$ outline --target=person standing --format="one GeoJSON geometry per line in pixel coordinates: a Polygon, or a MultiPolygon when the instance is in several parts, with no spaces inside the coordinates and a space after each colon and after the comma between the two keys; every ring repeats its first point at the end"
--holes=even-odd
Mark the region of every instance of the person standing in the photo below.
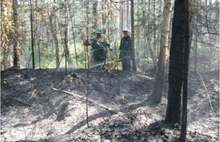
{"type": "Polygon", "coordinates": [[[110,43],[105,36],[102,35],[102,30],[100,28],[96,28],[96,32],[95,30],[96,36],[92,38],[88,41],[87,41],[83,44],[87,46],[90,45],[91,45],[91,46],[93,50],[93,65],[97,66],[97,69],[101,67],[100,66],[103,68],[105,64],[107,56],[107,49],[108,47],[111,51],[112,49],[111,45],[110,43]]]}
{"type": "Polygon", "coordinates": [[[132,41],[129,30],[127,29],[129,28],[124,28],[123,31],[123,35],[124,35],[121,40],[119,49],[120,51],[120,53],[119,58],[120,58],[122,62],[123,70],[131,70],[131,64],[133,52],[132,45],[132,41]]]}

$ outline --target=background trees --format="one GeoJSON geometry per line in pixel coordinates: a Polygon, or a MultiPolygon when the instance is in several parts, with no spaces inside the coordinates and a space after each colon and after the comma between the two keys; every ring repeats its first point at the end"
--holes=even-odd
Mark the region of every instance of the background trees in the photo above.
{"type": "MultiPolygon", "coordinates": [[[[135,43],[134,47],[137,53],[136,61],[139,66],[146,65],[146,61],[153,63],[155,72],[157,68],[157,62],[159,58],[160,52],[159,48],[161,43],[161,29],[163,16],[163,7],[165,3],[163,1],[155,0],[134,0],[133,12],[134,18],[131,18],[131,5],[130,1],[112,0],[93,0],[89,6],[89,14],[90,24],[87,25],[84,18],[86,13],[85,8],[85,1],[81,1],[77,0],[73,1],[40,0],[32,2],[33,16],[30,22],[30,1],[23,0],[19,1],[12,0],[6,1],[3,0],[1,4],[2,26],[1,30],[2,34],[1,43],[2,56],[1,61],[3,70],[12,66],[13,58],[17,65],[20,59],[20,68],[30,68],[33,61],[33,55],[30,54],[34,52],[36,68],[52,68],[57,67],[60,62],[60,67],[64,67],[65,62],[62,58],[64,51],[68,49],[68,61],[83,67],[84,62],[82,42],[87,33],[85,28],[89,27],[89,37],[93,36],[94,27],[101,27],[109,39],[115,45],[114,47],[117,54],[118,50],[118,44],[122,35],[121,31],[123,27],[128,26],[130,29],[133,22],[134,24],[133,31],[135,43]],[[33,36],[35,44],[33,46],[33,52],[31,50],[31,23],[33,23],[33,36]]],[[[198,1],[194,0],[190,6],[191,26],[193,30],[191,31],[192,37],[191,42],[193,53],[191,60],[194,60],[194,69],[198,65],[197,58],[201,55],[207,55],[212,57],[211,61],[213,65],[217,63],[217,57],[216,52],[218,44],[216,40],[218,37],[218,18],[219,14],[218,7],[219,3],[218,1],[204,0],[198,1]]],[[[167,56],[169,56],[168,51],[166,51],[167,56]]]]}

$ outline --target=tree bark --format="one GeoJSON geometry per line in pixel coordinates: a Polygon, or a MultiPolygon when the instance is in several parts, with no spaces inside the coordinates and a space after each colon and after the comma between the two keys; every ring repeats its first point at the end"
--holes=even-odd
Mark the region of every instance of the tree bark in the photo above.
{"type": "Polygon", "coordinates": [[[19,38],[18,33],[18,27],[19,29],[18,24],[18,14],[17,10],[18,8],[18,4],[17,0],[13,0],[13,8],[14,18],[13,16],[14,20],[14,29],[15,27],[14,31],[15,29],[14,42],[14,48],[13,46],[14,54],[14,60],[13,64],[14,62],[13,66],[16,68],[20,68],[20,64],[19,51],[19,47],[18,36],[19,38]]]}
{"type": "Polygon", "coordinates": [[[137,57],[136,55],[137,61],[137,66],[139,67],[140,66],[139,63],[139,54],[138,49],[140,45],[139,46],[140,39],[139,41],[140,36],[139,38],[140,33],[140,29],[139,18],[139,0],[137,2],[137,10],[138,8],[137,13],[137,40],[136,49],[136,53],[137,57]]]}
{"type": "Polygon", "coordinates": [[[161,101],[163,88],[164,82],[164,72],[166,60],[166,50],[168,46],[169,34],[170,19],[171,15],[171,9],[172,7],[171,0],[165,0],[164,3],[163,19],[161,27],[161,36],[160,47],[160,51],[159,62],[157,75],[156,84],[153,95],[153,99],[155,103],[160,103],[161,101]]]}
{"type": "MultiPolygon", "coordinates": [[[[194,72],[197,72],[197,42],[198,32],[198,28],[197,23],[195,23],[195,31],[196,29],[194,36],[195,34],[194,48],[195,46],[194,57],[195,55],[194,66],[194,72]]],[[[198,0],[194,0],[196,1],[195,4],[196,8],[194,9],[198,12],[198,0]]],[[[198,16],[197,15],[198,13],[195,13],[195,19],[197,22],[198,18],[197,19],[198,16]]]]}
{"type": "MultiPolygon", "coordinates": [[[[147,41],[148,39],[148,52],[154,62],[153,57],[153,52],[151,48],[151,36],[148,35],[147,41]]],[[[151,4],[151,0],[149,0],[148,5],[148,19],[149,19],[151,18],[150,14],[151,16],[150,12],[151,4]]],[[[148,22],[148,29],[147,27],[148,31],[148,33],[149,35],[150,27],[150,20],[147,20],[148,22]]],[[[148,56],[148,58],[149,58],[149,57],[148,56]]]]}
{"type": "Polygon", "coordinates": [[[135,1],[131,0],[131,28],[132,40],[132,44],[133,54],[132,52],[133,56],[132,54],[132,60],[133,70],[136,71],[137,69],[135,59],[135,49],[134,44],[135,46],[134,33],[134,2],[135,1]]]}
{"type": "MultiPolygon", "coordinates": [[[[55,7],[53,4],[51,14],[49,17],[50,28],[53,40],[53,41],[55,44],[55,50],[56,54],[55,52],[56,60],[56,67],[60,66],[59,65],[59,59],[60,61],[59,56],[59,49],[58,40],[56,32],[57,31],[56,22],[56,18],[55,7]],[[53,20],[54,18],[54,22],[53,20]]],[[[53,3],[56,4],[56,1],[54,0],[53,3]]]]}
{"type": "MultiPolygon", "coordinates": [[[[68,4],[67,0],[65,0],[65,10],[64,8],[65,14],[65,25],[64,34],[64,38],[65,52],[65,59],[69,66],[72,66],[73,64],[70,54],[69,50],[68,41],[68,12],[67,8],[68,10],[67,4],[68,4]]],[[[65,64],[66,69],[67,68],[67,64],[66,62],[65,64]]]]}
{"type": "Polygon", "coordinates": [[[123,30],[124,20],[124,15],[123,17],[124,13],[124,4],[121,2],[124,0],[120,0],[120,1],[119,5],[120,3],[119,12],[120,17],[119,22],[119,32],[120,40],[123,36],[122,31],[123,30]]]}
{"type": "Polygon", "coordinates": [[[188,88],[188,75],[189,57],[190,50],[189,35],[190,37],[189,28],[190,28],[189,23],[189,0],[183,0],[186,2],[184,3],[185,9],[185,39],[184,48],[183,65],[183,91],[182,108],[182,120],[181,135],[180,140],[181,138],[181,142],[185,142],[186,141],[187,123],[187,100],[188,92],[187,94],[188,88]]]}
{"type": "Polygon", "coordinates": [[[106,11],[107,13],[106,8],[106,3],[107,1],[106,0],[102,0],[102,12],[103,10],[102,15],[102,24],[103,34],[106,34],[106,11]]]}
{"type": "Polygon", "coordinates": [[[184,42],[185,26],[184,28],[185,19],[184,0],[175,0],[174,13],[172,31],[172,37],[170,53],[170,57],[169,78],[169,83],[168,98],[168,102],[166,115],[166,119],[164,119],[168,122],[175,123],[180,123],[181,102],[181,98],[182,80],[183,76],[182,72],[183,68],[183,56],[184,42]]]}
{"type": "Polygon", "coordinates": [[[156,0],[153,0],[153,13],[154,23],[153,27],[154,31],[154,36],[153,40],[154,38],[153,43],[154,47],[153,48],[153,60],[154,66],[153,73],[154,71],[156,75],[157,69],[157,50],[156,41],[157,43],[156,34],[157,30],[156,29],[156,20],[157,22],[156,17],[156,0]]]}
{"type": "Polygon", "coordinates": [[[35,68],[35,63],[34,50],[34,46],[35,42],[34,44],[33,30],[33,13],[32,4],[32,0],[30,0],[30,16],[31,30],[31,42],[32,56],[32,66],[34,70],[35,68]]]}
{"type": "Polygon", "coordinates": [[[126,27],[129,28],[129,0],[127,0],[127,14],[126,27]]]}
{"type": "Polygon", "coordinates": [[[94,18],[93,21],[94,19],[93,24],[93,29],[97,28],[97,12],[98,0],[95,0],[93,4],[93,14],[94,18]]]}
{"type": "MultiPolygon", "coordinates": [[[[78,58],[76,44],[76,40],[75,27],[75,15],[73,14],[74,15],[70,16],[71,25],[72,29],[72,36],[73,40],[74,44],[73,42],[74,46],[75,55],[76,63],[77,67],[78,65],[78,58]]],[[[71,13],[71,6],[69,6],[69,13],[71,13]]]]}

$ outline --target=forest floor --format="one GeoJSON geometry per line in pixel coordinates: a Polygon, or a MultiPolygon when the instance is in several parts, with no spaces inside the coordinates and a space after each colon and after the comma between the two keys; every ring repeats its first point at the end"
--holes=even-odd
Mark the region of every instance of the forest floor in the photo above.
{"type": "MultiPolygon", "coordinates": [[[[135,72],[122,71],[100,72],[90,72],[88,78],[89,78],[88,95],[89,100],[88,105],[88,121],[89,127],[87,127],[85,92],[85,82],[86,74],[84,69],[69,69],[66,76],[64,69],[59,69],[54,73],[54,69],[42,69],[34,70],[28,69],[18,70],[12,69],[1,72],[1,141],[6,142],[24,141],[39,142],[81,142],[85,141],[98,142],[156,142],[177,142],[180,135],[180,126],[177,124],[173,125],[165,123],[165,118],[167,102],[168,87],[167,72],[165,79],[164,91],[161,103],[156,105],[149,99],[154,87],[155,82],[154,75],[150,73],[149,68],[143,68],[135,72]]],[[[213,142],[217,141],[218,126],[217,125],[218,115],[219,81],[216,71],[205,71],[199,74],[190,72],[189,77],[188,114],[188,125],[187,140],[196,142],[201,141],[213,142]]]]}

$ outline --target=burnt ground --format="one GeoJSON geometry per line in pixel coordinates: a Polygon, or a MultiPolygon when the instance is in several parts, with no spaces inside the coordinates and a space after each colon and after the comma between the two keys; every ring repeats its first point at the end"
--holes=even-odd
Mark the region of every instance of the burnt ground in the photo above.
{"type": "MultiPolygon", "coordinates": [[[[90,72],[88,76],[89,80],[88,84],[88,93],[90,101],[88,103],[88,119],[89,127],[87,127],[85,94],[86,74],[84,69],[69,69],[66,76],[64,69],[60,69],[53,73],[54,69],[44,69],[34,70],[26,69],[18,70],[12,69],[1,72],[1,140],[7,142],[24,141],[41,142],[39,141],[60,142],[76,142],[89,141],[94,142],[98,141],[109,142],[167,142],[173,142],[177,141],[180,134],[180,127],[177,123],[173,125],[165,123],[164,119],[166,112],[167,96],[168,88],[167,73],[166,73],[163,97],[161,103],[156,105],[151,102],[150,97],[153,90],[155,81],[154,75],[150,73],[149,69],[143,69],[136,72],[121,71],[101,72],[90,72]]],[[[210,70],[199,74],[191,72],[189,74],[188,119],[188,126],[187,141],[217,141],[218,125],[217,127],[218,117],[218,106],[219,96],[218,76],[216,72],[210,70]]]]}

